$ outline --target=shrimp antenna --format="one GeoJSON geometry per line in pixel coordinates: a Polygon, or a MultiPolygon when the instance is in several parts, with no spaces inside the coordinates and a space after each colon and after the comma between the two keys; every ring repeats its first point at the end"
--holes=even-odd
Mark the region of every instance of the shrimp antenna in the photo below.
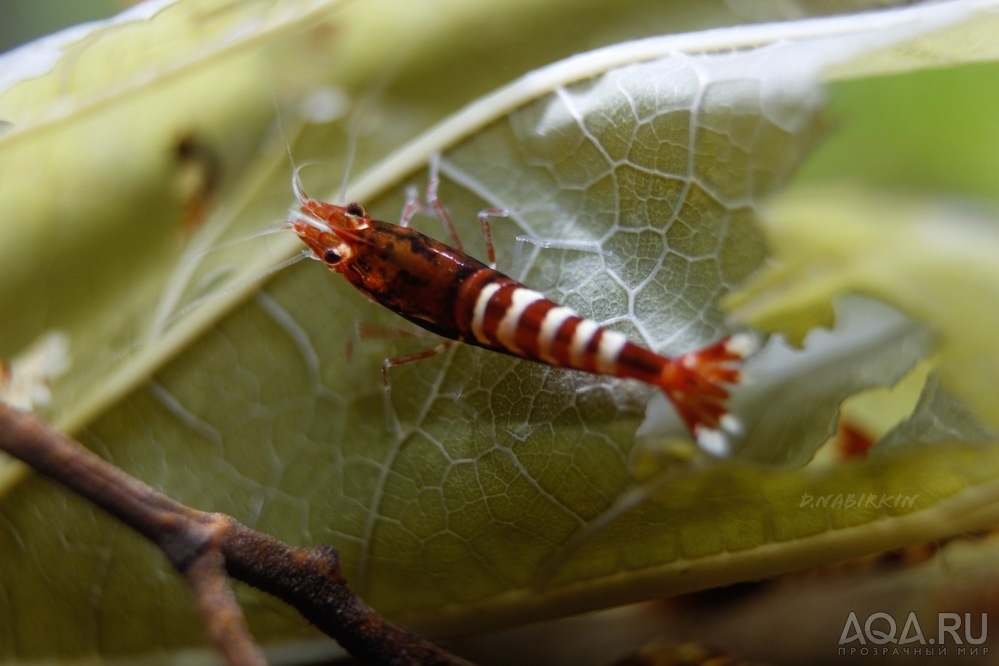
{"type": "Polygon", "coordinates": [[[238,281],[221,289],[202,296],[188,303],[164,321],[162,331],[168,327],[202,305],[261,281],[270,276],[304,259],[313,257],[309,250],[302,250],[291,257],[271,267],[264,271],[246,279],[238,281]]]}
{"type": "Polygon", "coordinates": [[[283,143],[289,163],[292,169],[295,170],[297,166],[290,147],[289,139],[284,127],[283,119],[283,115],[280,104],[275,96],[275,92],[272,85],[271,91],[272,101],[275,108],[275,112],[278,131],[283,143]]]}
{"type": "Polygon", "coordinates": [[[275,109],[277,128],[283,144],[289,164],[293,172],[292,181],[292,186],[293,192],[296,198],[300,203],[304,203],[308,198],[300,174],[301,170],[310,164],[297,164],[291,149],[289,138],[285,130],[281,108],[276,98],[273,98],[274,92],[273,87],[271,91],[275,109]]]}
{"type": "Polygon", "coordinates": [[[343,205],[347,203],[346,193],[350,175],[357,152],[358,138],[361,132],[361,125],[370,115],[364,111],[375,102],[388,84],[390,77],[385,77],[375,85],[371,86],[365,96],[361,98],[354,112],[350,116],[347,127],[347,146],[344,158],[343,176],[338,194],[338,204],[343,205]]]}
{"type": "Polygon", "coordinates": [[[212,245],[211,247],[201,250],[185,256],[182,260],[189,260],[199,258],[248,241],[280,233],[284,233],[288,228],[286,220],[279,220],[270,223],[264,230],[229,241],[212,245]]]}
{"type": "Polygon", "coordinates": [[[295,166],[294,169],[292,183],[293,192],[297,200],[301,204],[305,204],[310,198],[304,188],[304,185],[300,175],[301,171],[307,167],[312,166],[316,163],[311,161],[295,166]]]}
{"type": "Polygon", "coordinates": [[[338,203],[342,205],[346,205],[346,192],[349,179],[356,153],[358,141],[359,127],[363,113],[357,112],[351,118],[347,128],[348,136],[348,140],[343,169],[343,176],[338,194],[338,203]]]}

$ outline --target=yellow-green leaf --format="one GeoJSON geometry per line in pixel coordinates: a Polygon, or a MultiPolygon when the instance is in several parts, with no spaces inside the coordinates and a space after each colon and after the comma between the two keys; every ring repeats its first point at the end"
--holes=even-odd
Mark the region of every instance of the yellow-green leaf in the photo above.
{"type": "Polygon", "coordinates": [[[985,211],[911,197],[879,195],[856,189],[804,191],[784,197],[767,211],[766,224],[775,254],[781,263],[760,275],[729,301],[735,317],[770,330],[782,330],[796,337],[830,319],[829,305],[836,294],[858,293],[876,297],[893,305],[925,324],[933,332],[939,351],[937,367],[943,385],[973,407],[978,418],[993,428],[999,428],[999,410],[993,395],[999,368],[993,333],[999,321],[992,304],[999,295],[999,270],[995,261],[999,247],[999,224],[985,211]]]}

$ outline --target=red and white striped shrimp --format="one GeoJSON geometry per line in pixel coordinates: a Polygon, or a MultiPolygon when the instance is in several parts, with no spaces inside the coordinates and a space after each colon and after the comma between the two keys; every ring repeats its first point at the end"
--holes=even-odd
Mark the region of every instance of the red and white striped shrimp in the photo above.
{"type": "Polygon", "coordinates": [[[630,342],[623,333],[603,328],[467,254],[408,227],[373,219],[357,202],[342,206],[310,199],[296,182],[299,206],[288,223],[317,258],[345,278],[364,295],[412,322],[447,339],[555,366],[622,378],[637,379],[662,389],[702,449],[719,455],[728,451],[725,431],[736,434],[740,424],[724,406],[729,394],[724,385],[740,381],[740,361],[756,347],[752,335],[736,334],[706,348],[672,358],[661,355],[630,342]]]}

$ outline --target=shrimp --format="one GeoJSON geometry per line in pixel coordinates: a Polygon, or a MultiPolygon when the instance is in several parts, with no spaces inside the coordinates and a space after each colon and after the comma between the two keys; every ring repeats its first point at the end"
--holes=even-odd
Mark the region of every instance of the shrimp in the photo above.
{"type": "Polygon", "coordinates": [[[663,391],[702,450],[722,456],[728,449],[728,434],[738,434],[741,424],[726,408],[727,386],[740,382],[742,360],[756,349],[754,336],[740,332],[702,349],[675,357],[663,356],[630,341],[623,333],[605,328],[458,249],[405,226],[373,219],[360,204],[335,205],[310,198],[296,181],[295,190],[299,202],[287,224],[307,246],[314,257],[345,278],[365,296],[415,324],[446,339],[558,367],[645,382],[663,391]]]}

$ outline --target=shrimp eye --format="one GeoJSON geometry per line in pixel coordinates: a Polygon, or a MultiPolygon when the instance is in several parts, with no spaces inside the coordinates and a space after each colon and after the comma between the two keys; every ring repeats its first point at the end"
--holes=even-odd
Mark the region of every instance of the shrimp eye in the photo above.
{"type": "Polygon", "coordinates": [[[346,206],[346,213],[351,216],[358,217],[364,217],[365,213],[364,209],[360,204],[356,203],[351,203],[346,206]]]}
{"type": "Polygon", "coordinates": [[[324,262],[329,265],[333,265],[337,263],[341,260],[341,254],[334,249],[330,248],[330,249],[325,250],[323,257],[324,262]]]}

